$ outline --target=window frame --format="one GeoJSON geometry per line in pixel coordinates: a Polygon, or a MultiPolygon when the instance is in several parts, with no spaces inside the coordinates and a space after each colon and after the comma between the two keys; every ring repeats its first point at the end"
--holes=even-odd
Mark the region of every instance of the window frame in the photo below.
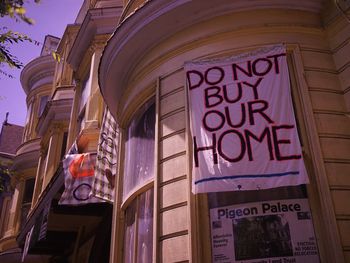
{"type": "Polygon", "coordinates": [[[40,118],[44,112],[46,106],[49,101],[49,97],[51,97],[47,94],[43,94],[45,95],[41,95],[39,101],[38,109],[37,114],[38,118],[40,118]]]}
{"type": "MultiPolygon", "coordinates": [[[[153,170],[153,176],[140,183],[133,186],[128,193],[124,195],[124,180],[125,174],[129,171],[127,171],[125,163],[126,163],[127,147],[126,148],[127,141],[126,141],[128,130],[134,118],[139,119],[143,116],[144,113],[150,109],[150,107],[156,107],[154,98],[151,98],[145,103],[140,106],[135,112],[132,116],[128,123],[127,128],[124,135],[124,148],[123,155],[124,153],[123,166],[123,176],[121,193],[122,197],[122,209],[126,207],[135,197],[141,193],[146,191],[150,188],[153,187],[153,183],[155,178],[155,174],[156,168],[154,162],[155,158],[156,146],[155,148],[156,142],[156,136],[154,136],[154,155],[152,160],[153,170]]],[[[155,131],[156,129],[156,121],[154,124],[155,131]]]]}
{"type": "MultiPolygon", "coordinates": [[[[151,98],[147,99],[145,103],[140,104],[141,106],[137,108],[127,122],[126,128],[121,131],[122,136],[121,137],[122,142],[120,145],[120,154],[119,159],[121,164],[120,167],[120,174],[123,175],[119,177],[119,188],[118,186],[120,204],[118,212],[121,215],[118,221],[119,234],[118,241],[119,239],[118,251],[120,251],[119,258],[123,263],[125,259],[125,246],[124,242],[125,240],[126,212],[129,206],[135,201],[137,202],[137,207],[135,217],[137,220],[138,211],[139,205],[138,207],[139,200],[141,195],[151,191],[153,192],[153,203],[151,206],[153,210],[152,225],[153,230],[152,233],[152,259],[153,257],[153,247],[157,245],[154,242],[154,229],[157,227],[155,223],[156,213],[154,209],[154,205],[156,201],[156,191],[155,187],[156,173],[157,175],[155,162],[157,151],[157,131],[157,113],[156,111],[157,107],[155,98],[153,95],[151,98]],[[124,196],[124,177],[127,172],[126,169],[126,153],[127,149],[126,145],[127,141],[126,141],[128,129],[134,118],[140,118],[150,107],[154,107],[155,120],[154,127],[155,131],[154,138],[154,157],[151,164],[154,166],[152,177],[135,186],[124,196]]],[[[136,226],[136,230],[134,243],[133,262],[137,262],[137,244],[139,239],[137,234],[138,226],[136,226]]]]}

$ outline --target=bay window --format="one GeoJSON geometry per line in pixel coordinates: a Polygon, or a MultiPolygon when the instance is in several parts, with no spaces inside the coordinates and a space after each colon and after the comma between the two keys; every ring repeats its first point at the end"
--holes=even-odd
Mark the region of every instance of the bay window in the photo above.
{"type": "Polygon", "coordinates": [[[153,101],[146,104],[142,107],[131,121],[127,130],[125,145],[125,153],[123,189],[123,202],[128,205],[124,209],[125,214],[124,229],[124,262],[152,262],[153,232],[153,190],[154,168],[155,122],[155,105],[153,101]]]}

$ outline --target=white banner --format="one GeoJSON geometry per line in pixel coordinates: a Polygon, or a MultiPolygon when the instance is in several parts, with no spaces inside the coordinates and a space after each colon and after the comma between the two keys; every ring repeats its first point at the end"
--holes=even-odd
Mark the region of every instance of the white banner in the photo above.
{"type": "Polygon", "coordinates": [[[96,153],[84,153],[82,154],[67,154],[63,162],[63,169],[65,177],[65,188],[63,192],[59,201],[59,204],[70,205],[81,205],[90,203],[94,203],[105,202],[101,199],[97,198],[90,195],[91,190],[94,179],[96,159],[96,153]]]}
{"type": "Polygon", "coordinates": [[[273,46],[240,56],[219,60],[186,63],[185,68],[186,72],[193,146],[193,185],[192,189],[193,193],[264,189],[290,185],[296,185],[308,183],[308,179],[302,158],[302,154],[293,110],[286,57],[286,52],[284,46],[273,46]]]}
{"type": "Polygon", "coordinates": [[[234,262],[247,263],[281,263],[286,262],[301,263],[306,262],[311,263],[315,263],[319,262],[318,250],[313,227],[311,215],[307,199],[289,199],[240,204],[210,209],[212,245],[212,262],[230,263],[234,262]]]}

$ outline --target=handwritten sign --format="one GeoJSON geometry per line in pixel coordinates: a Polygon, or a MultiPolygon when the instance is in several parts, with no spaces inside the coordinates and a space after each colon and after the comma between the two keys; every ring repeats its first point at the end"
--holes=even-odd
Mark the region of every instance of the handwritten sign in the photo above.
{"type": "Polygon", "coordinates": [[[302,158],[302,154],[293,110],[286,57],[286,52],[283,46],[274,46],[265,48],[252,53],[226,59],[186,63],[185,67],[189,97],[191,128],[193,144],[193,193],[224,191],[265,189],[289,185],[296,185],[308,183],[308,179],[302,158]]]}

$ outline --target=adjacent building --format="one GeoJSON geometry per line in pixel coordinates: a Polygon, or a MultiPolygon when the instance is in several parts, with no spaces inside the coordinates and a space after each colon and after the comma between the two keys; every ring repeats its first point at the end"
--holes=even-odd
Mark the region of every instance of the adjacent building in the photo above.
{"type": "Polygon", "coordinates": [[[0,252],[17,247],[24,251],[26,262],[37,256],[44,262],[228,262],[272,259],[276,260],[289,259],[293,262],[350,262],[350,137],[349,111],[350,107],[350,1],[297,0],[292,2],[268,0],[239,1],[217,0],[171,1],[167,0],[147,1],[85,0],[74,24],[68,25],[61,39],[50,36],[46,38],[42,54],[27,65],[22,72],[21,83],[27,95],[28,117],[22,142],[14,156],[12,168],[16,173],[12,202],[3,236],[0,240],[0,252]],[[304,159],[310,183],[306,185],[290,186],[264,190],[221,192],[194,194],[192,190],[192,158],[194,147],[191,135],[190,112],[185,66],[187,62],[224,60],[275,45],[285,46],[294,111],[304,159]],[[118,146],[118,172],[112,175],[115,196],[114,201],[73,206],[58,204],[64,189],[63,157],[76,146],[77,153],[96,153],[98,146],[103,113],[107,105],[118,126],[119,137],[112,143],[118,146]],[[295,245],[292,236],[299,235],[303,239],[304,231],[293,227],[285,209],[298,210],[298,220],[307,220],[313,235],[295,245]],[[242,217],[249,213],[254,214],[253,205],[263,202],[278,208],[280,213],[268,216],[242,217]],[[214,220],[213,213],[220,209],[232,219],[228,228],[224,220],[214,220]],[[223,227],[231,230],[226,236],[218,237],[214,232],[223,227]],[[49,54],[55,48],[60,58],[55,62],[49,54]],[[300,206],[310,207],[299,211],[300,206]]]}

